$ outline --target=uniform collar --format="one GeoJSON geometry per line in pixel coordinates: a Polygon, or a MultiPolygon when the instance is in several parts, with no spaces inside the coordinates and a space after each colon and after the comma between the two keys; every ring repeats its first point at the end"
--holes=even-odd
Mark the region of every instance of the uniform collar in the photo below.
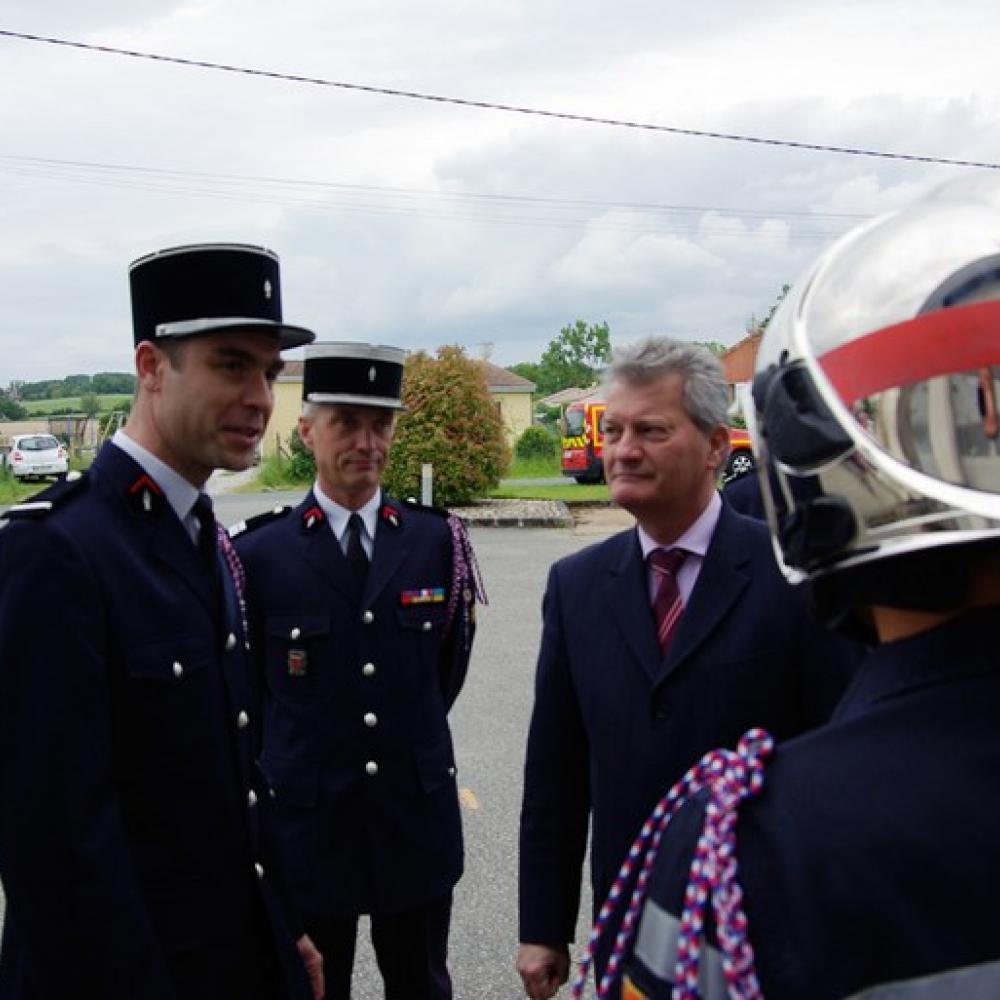
{"type": "MultiPolygon", "coordinates": [[[[346,529],[348,518],[355,512],[338,504],[324,494],[317,481],[313,486],[313,493],[317,503],[325,515],[335,536],[339,541],[346,529]]],[[[366,532],[369,539],[374,540],[377,520],[377,515],[381,505],[382,490],[378,488],[372,497],[363,507],[356,511],[361,517],[366,532]]]]}
{"type": "Polygon", "coordinates": [[[184,522],[188,517],[199,494],[198,490],[181,475],[126,434],[123,430],[118,429],[112,439],[112,443],[127,454],[161,489],[168,503],[180,521],[184,522]]]}
{"type": "Polygon", "coordinates": [[[835,718],[842,719],[857,714],[870,705],[902,695],[908,692],[949,682],[963,675],[972,675],[996,670],[994,647],[998,608],[992,607],[969,611],[950,621],[911,637],[876,646],[861,664],[855,680],[837,709],[835,718]]]}

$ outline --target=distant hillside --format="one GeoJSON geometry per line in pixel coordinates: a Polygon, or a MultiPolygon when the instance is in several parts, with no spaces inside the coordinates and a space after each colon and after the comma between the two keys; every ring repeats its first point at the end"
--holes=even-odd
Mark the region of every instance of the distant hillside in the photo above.
{"type": "Polygon", "coordinates": [[[66,400],[88,395],[133,395],[135,390],[135,375],[131,373],[120,373],[107,372],[91,375],[74,374],[61,379],[32,382],[14,382],[7,388],[7,395],[26,403],[39,400],[66,400]]]}

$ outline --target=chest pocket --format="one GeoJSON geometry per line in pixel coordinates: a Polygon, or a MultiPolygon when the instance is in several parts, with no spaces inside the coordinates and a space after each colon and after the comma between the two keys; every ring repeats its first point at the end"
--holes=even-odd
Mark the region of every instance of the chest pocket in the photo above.
{"type": "Polygon", "coordinates": [[[184,767],[201,753],[214,752],[212,741],[224,717],[224,693],[218,654],[209,638],[202,636],[178,636],[172,638],[138,644],[125,643],[122,672],[113,687],[113,728],[128,751],[119,762],[122,767],[142,770],[154,766],[184,767]]]}
{"type": "Polygon", "coordinates": [[[300,704],[324,698],[331,687],[333,659],[333,637],[330,615],[294,616],[268,616],[265,626],[266,658],[266,678],[268,689],[278,699],[300,704]]]}

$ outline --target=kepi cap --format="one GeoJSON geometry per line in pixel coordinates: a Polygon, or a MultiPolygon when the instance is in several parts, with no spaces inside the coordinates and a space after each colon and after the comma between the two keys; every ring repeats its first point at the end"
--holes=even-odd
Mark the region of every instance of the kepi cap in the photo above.
{"type": "Polygon", "coordinates": [[[271,250],[252,245],[219,243],[180,246],[161,250],[137,259],[129,267],[134,339],[135,343],[242,329],[255,329],[276,335],[283,350],[313,342],[315,334],[305,328],[285,324],[282,319],[279,260],[271,250]]]}
{"type": "Polygon", "coordinates": [[[303,387],[303,401],[317,403],[341,403],[404,410],[401,394],[405,350],[395,347],[356,342],[327,342],[314,344],[306,348],[303,387]]]}

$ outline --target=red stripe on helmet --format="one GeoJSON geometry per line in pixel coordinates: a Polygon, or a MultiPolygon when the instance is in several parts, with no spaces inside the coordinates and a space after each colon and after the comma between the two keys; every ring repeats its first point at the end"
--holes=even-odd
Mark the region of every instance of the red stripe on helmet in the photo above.
{"type": "Polygon", "coordinates": [[[920,382],[934,377],[972,371],[1000,363],[1000,301],[992,300],[937,310],[876,331],[851,341],[821,356],[819,363],[841,398],[848,405],[879,392],[920,382]]]}

